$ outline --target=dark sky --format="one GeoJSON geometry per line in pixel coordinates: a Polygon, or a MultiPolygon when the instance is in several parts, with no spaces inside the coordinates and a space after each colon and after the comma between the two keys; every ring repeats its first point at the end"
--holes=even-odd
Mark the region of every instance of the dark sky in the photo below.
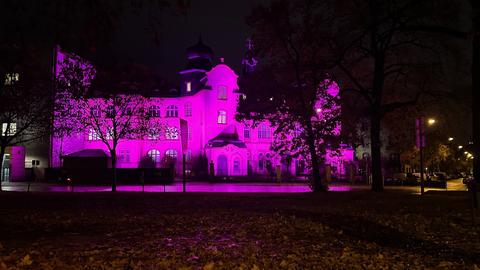
{"type": "Polygon", "coordinates": [[[139,16],[132,15],[124,19],[124,23],[117,36],[116,43],[119,55],[127,61],[144,64],[152,67],[171,78],[185,65],[185,49],[197,42],[199,35],[201,35],[205,44],[214,50],[216,62],[221,57],[225,57],[225,62],[238,73],[246,39],[249,33],[249,29],[245,22],[245,18],[249,13],[253,5],[251,0],[240,0],[236,1],[226,0],[193,0],[186,16],[165,14],[160,29],[161,33],[159,45],[154,43],[150,35],[143,30],[145,19],[139,16]]]}

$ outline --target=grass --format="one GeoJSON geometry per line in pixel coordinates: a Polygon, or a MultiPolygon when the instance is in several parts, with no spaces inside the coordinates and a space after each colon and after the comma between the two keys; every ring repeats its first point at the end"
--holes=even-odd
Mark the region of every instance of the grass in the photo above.
{"type": "Polygon", "coordinates": [[[474,269],[480,265],[480,236],[478,227],[473,226],[467,193],[461,192],[428,193],[422,197],[396,191],[377,193],[360,191],[354,192],[286,194],[158,193],[0,193],[0,269],[250,269],[474,269]]]}

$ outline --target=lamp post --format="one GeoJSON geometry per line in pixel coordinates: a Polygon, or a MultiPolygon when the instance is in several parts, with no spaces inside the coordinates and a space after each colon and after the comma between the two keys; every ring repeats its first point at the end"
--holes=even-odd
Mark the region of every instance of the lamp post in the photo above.
{"type": "MultiPolygon", "coordinates": [[[[416,119],[416,143],[420,153],[420,179],[421,195],[425,194],[424,193],[424,155],[423,151],[425,146],[425,118],[422,116],[416,119]]],[[[432,118],[428,118],[427,123],[430,127],[436,123],[436,120],[432,118]]]]}

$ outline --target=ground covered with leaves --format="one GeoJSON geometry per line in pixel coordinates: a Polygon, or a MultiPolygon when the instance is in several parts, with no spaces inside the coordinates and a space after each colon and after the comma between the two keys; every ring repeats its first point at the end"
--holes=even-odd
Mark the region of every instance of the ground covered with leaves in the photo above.
{"type": "Polygon", "coordinates": [[[391,191],[382,194],[360,191],[316,194],[298,194],[144,193],[0,193],[0,269],[380,269],[480,269],[480,230],[473,225],[467,193],[442,192],[421,196],[391,191]]]}

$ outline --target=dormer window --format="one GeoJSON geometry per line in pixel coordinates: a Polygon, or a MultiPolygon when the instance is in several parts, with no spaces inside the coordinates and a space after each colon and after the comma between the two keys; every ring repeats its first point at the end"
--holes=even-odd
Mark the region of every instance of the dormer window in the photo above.
{"type": "Polygon", "coordinates": [[[186,92],[191,92],[192,88],[192,86],[191,82],[186,82],[186,92]]]}
{"type": "Polygon", "coordinates": [[[222,85],[218,87],[218,96],[217,96],[219,100],[226,100],[227,98],[227,87],[223,85],[222,85]]]}

